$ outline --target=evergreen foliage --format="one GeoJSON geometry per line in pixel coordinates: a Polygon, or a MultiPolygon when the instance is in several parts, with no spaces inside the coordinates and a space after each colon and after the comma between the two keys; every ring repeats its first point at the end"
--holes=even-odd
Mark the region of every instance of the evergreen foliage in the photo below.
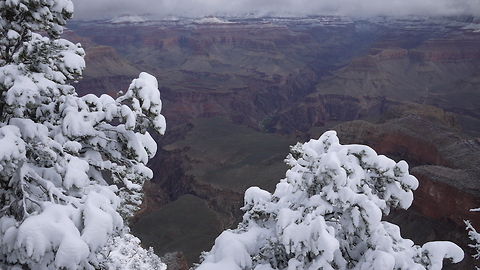
{"type": "Polygon", "coordinates": [[[152,178],[152,172],[145,164],[156,153],[156,143],[146,130],[151,130],[163,134],[165,130],[165,120],[160,113],[162,106],[156,78],[143,72],[134,80],[125,94],[116,99],[106,95],[98,97],[92,94],[78,97],[69,81],[79,78],[85,66],[84,51],[80,45],[59,38],[66,22],[73,15],[73,4],[68,0],[0,0],[0,167],[0,267],[10,269],[28,268],[33,269],[165,269],[165,265],[150,251],[143,250],[136,238],[129,234],[126,222],[141,202],[143,182],[152,178]]]}

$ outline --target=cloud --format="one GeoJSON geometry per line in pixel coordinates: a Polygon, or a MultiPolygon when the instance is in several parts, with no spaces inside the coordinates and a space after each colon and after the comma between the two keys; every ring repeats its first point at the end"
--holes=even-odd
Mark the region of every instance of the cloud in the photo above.
{"type": "Polygon", "coordinates": [[[319,14],[324,15],[328,14],[361,17],[380,15],[439,15],[443,16],[460,15],[471,15],[480,16],[480,0],[135,0],[71,0],[75,5],[75,19],[87,19],[116,16],[123,14],[150,14],[162,16],[172,15],[177,16],[200,16],[222,14],[238,15],[252,13],[259,15],[272,13],[288,15],[310,15],[319,14]]]}

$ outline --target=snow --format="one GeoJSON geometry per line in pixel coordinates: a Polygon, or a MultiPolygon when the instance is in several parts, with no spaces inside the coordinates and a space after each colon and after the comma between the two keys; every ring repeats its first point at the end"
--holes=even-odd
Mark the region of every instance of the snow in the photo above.
{"type": "Polygon", "coordinates": [[[81,232],[81,237],[89,246],[90,250],[95,251],[99,250],[107,242],[108,238],[114,231],[114,229],[123,227],[123,221],[116,211],[116,207],[119,203],[118,197],[112,192],[104,188],[94,186],[92,191],[89,192],[84,204],[83,217],[84,228],[81,232]]]}
{"type": "Polygon", "coordinates": [[[29,119],[12,118],[11,120],[10,118],[10,124],[19,128],[21,136],[25,139],[35,139],[41,142],[44,142],[46,137],[48,136],[48,128],[45,126],[41,124],[36,123],[29,119]]]}
{"type": "Polygon", "coordinates": [[[13,175],[18,165],[21,161],[25,159],[26,150],[25,147],[25,142],[20,138],[21,134],[19,128],[15,126],[8,125],[0,128],[0,144],[2,148],[0,152],[0,176],[7,179],[13,175]]]}
{"type": "Polygon", "coordinates": [[[63,146],[63,147],[65,150],[66,151],[74,154],[78,154],[78,153],[82,148],[82,144],[78,142],[74,141],[67,141],[63,146]]]}
{"type": "Polygon", "coordinates": [[[117,24],[124,23],[141,23],[146,21],[145,19],[137,15],[122,15],[109,20],[109,23],[117,24]]]}
{"type": "Polygon", "coordinates": [[[123,105],[120,110],[120,113],[121,117],[125,119],[125,129],[128,130],[132,130],[135,128],[136,124],[136,119],[134,114],[130,108],[126,105],[123,105]]]}
{"type": "Polygon", "coordinates": [[[137,139],[141,146],[141,148],[145,150],[145,155],[146,153],[147,160],[154,157],[154,156],[157,151],[157,145],[155,141],[149,133],[142,134],[140,133],[134,133],[137,138],[137,139]]]}
{"type": "Polygon", "coordinates": [[[5,161],[13,159],[20,159],[24,157],[25,150],[25,146],[23,142],[20,137],[21,136],[20,129],[17,127],[12,125],[8,125],[0,128],[0,145],[2,145],[2,151],[0,151],[0,159],[5,161]]]}
{"type": "Polygon", "coordinates": [[[366,254],[364,255],[365,257],[365,261],[358,270],[376,270],[391,269],[395,269],[395,259],[391,254],[384,252],[380,250],[368,250],[366,254]]]}
{"type": "Polygon", "coordinates": [[[63,111],[63,134],[68,137],[73,138],[71,137],[84,136],[82,137],[89,136],[95,136],[97,132],[96,131],[93,126],[93,119],[90,119],[88,112],[83,110],[79,111],[77,104],[68,102],[70,103],[63,111]]]}
{"type": "Polygon", "coordinates": [[[71,156],[67,156],[67,164],[65,168],[65,173],[63,185],[67,190],[73,187],[79,188],[83,188],[89,185],[89,178],[88,176],[89,166],[88,162],[77,157],[71,156]]]}
{"type": "Polygon", "coordinates": [[[166,270],[167,266],[159,260],[160,259],[153,254],[153,249],[151,248],[147,250],[143,249],[140,245],[140,240],[129,233],[127,228],[125,234],[121,237],[116,237],[109,240],[109,244],[114,250],[106,249],[101,250],[98,256],[104,256],[109,258],[104,264],[106,269],[145,269],[166,270]]]}
{"type": "MultiPolygon", "coordinates": [[[[17,228],[13,226],[6,230],[5,237],[15,239],[9,247],[9,250],[18,249],[24,247],[26,251],[19,259],[22,261],[30,258],[45,267],[52,267],[54,264],[56,268],[66,267],[74,270],[73,266],[78,265],[82,260],[86,260],[90,252],[86,243],[80,238],[80,234],[73,221],[69,217],[73,207],[69,206],[59,205],[46,203],[43,207],[44,209],[42,213],[31,217],[27,219],[17,228]],[[57,254],[53,263],[40,259],[53,249],[57,249],[57,254]]],[[[11,256],[16,256],[12,252],[11,256]]]]}
{"type": "Polygon", "coordinates": [[[198,21],[199,24],[223,24],[230,23],[232,22],[225,21],[218,18],[214,16],[207,16],[198,21]]]}
{"type": "MultiPolygon", "coordinates": [[[[35,89],[37,88],[34,82],[29,78],[25,76],[19,75],[14,73],[10,75],[14,78],[13,86],[9,87],[6,97],[6,103],[10,105],[16,105],[24,107],[35,102],[35,97],[36,93],[35,89]]],[[[16,115],[23,116],[23,113],[19,111],[16,115]]]]}
{"type": "Polygon", "coordinates": [[[252,205],[265,204],[265,203],[270,201],[272,197],[270,193],[261,189],[257,187],[251,187],[246,190],[244,197],[244,200],[246,205],[252,205]]]}
{"type": "MultiPolygon", "coordinates": [[[[470,240],[474,241],[474,244],[473,244],[468,245],[476,250],[476,253],[472,255],[473,258],[478,259],[480,258],[480,235],[477,231],[473,226],[470,221],[466,220],[465,219],[466,229],[468,231],[468,235],[470,239],[470,240]]],[[[469,210],[471,211],[479,211],[480,209],[478,208],[474,209],[469,210]]]]}
{"type": "Polygon", "coordinates": [[[254,270],[274,270],[273,267],[272,269],[270,265],[261,264],[263,265],[259,265],[254,268],[254,270]]]}
{"type": "Polygon", "coordinates": [[[65,74],[66,73],[80,74],[82,71],[85,67],[85,62],[83,58],[76,52],[72,52],[66,51],[61,54],[61,58],[62,60],[58,66],[57,64],[57,68],[65,74]]]}
{"type": "Polygon", "coordinates": [[[252,229],[244,234],[240,235],[228,230],[223,232],[216,240],[213,250],[213,256],[206,257],[204,262],[196,270],[210,270],[239,269],[239,270],[252,268],[252,260],[249,254],[257,251],[261,248],[261,244],[265,239],[269,232],[264,229],[256,227],[252,229]]]}
{"type": "Polygon", "coordinates": [[[438,241],[434,242],[428,242],[422,246],[422,252],[429,254],[430,261],[431,265],[429,270],[438,270],[442,269],[443,263],[443,258],[451,259],[452,263],[457,263],[464,259],[464,253],[462,249],[453,243],[446,241],[438,241]]]}
{"type": "Polygon", "coordinates": [[[13,30],[9,30],[7,33],[7,38],[10,39],[16,39],[20,38],[20,34],[17,32],[13,30]]]}

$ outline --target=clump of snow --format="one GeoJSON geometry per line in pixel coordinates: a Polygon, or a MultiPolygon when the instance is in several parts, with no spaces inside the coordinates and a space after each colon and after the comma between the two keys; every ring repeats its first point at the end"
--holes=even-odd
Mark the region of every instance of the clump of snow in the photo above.
{"type": "Polygon", "coordinates": [[[19,128],[15,126],[11,125],[7,125],[0,128],[0,144],[2,147],[0,153],[0,175],[3,179],[7,179],[12,176],[18,167],[21,160],[25,159],[26,150],[25,147],[25,142],[21,138],[21,133],[19,128]]]}
{"type": "Polygon", "coordinates": [[[86,187],[89,183],[89,175],[88,177],[89,166],[88,162],[84,160],[77,157],[68,155],[66,161],[68,162],[65,168],[64,182],[63,185],[66,189],[70,189],[71,187],[82,188],[86,187]]]}
{"type": "Polygon", "coordinates": [[[455,244],[451,242],[445,241],[438,241],[434,242],[430,242],[426,243],[422,246],[422,252],[429,257],[430,261],[429,270],[438,270],[442,269],[443,263],[443,259],[450,259],[453,263],[457,263],[463,260],[464,256],[463,250],[455,244]]]}
{"type": "MultiPolygon", "coordinates": [[[[162,107],[162,103],[160,97],[160,93],[158,89],[158,83],[155,77],[142,71],[137,79],[133,80],[127,92],[122,96],[117,99],[117,102],[127,102],[131,103],[134,115],[126,111],[124,113],[128,123],[133,123],[133,119],[129,122],[129,116],[132,115],[138,123],[138,128],[142,129],[143,125],[151,124],[154,129],[160,134],[164,134],[166,127],[166,122],[164,116],[160,114],[162,107]]],[[[127,125],[127,129],[131,129],[131,124],[127,125]]]]}
{"type": "Polygon", "coordinates": [[[14,30],[10,29],[7,33],[8,40],[9,39],[16,39],[20,38],[20,34],[14,30]]]}
{"type": "MultiPolygon", "coordinates": [[[[7,260],[23,263],[32,260],[37,263],[37,267],[50,268],[62,268],[75,269],[80,264],[88,258],[90,251],[88,246],[81,238],[80,233],[74,222],[71,218],[71,212],[76,210],[71,206],[61,205],[47,203],[43,205],[44,210],[41,214],[35,215],[27,219],[19,226],[0,227],[0,231],[4,231],[2,248],[8,250],[7,260]],[[52,250],[56,250],[56,256],[46,256],[52,250]],[[25,252],[15,252],[24,248],[25,252]]],[[[2,217],[1,221],[8,220],[6,217],[2,217]]],[[[6,223],[2,222],[0,224],[3,225],[6,223]]]]}

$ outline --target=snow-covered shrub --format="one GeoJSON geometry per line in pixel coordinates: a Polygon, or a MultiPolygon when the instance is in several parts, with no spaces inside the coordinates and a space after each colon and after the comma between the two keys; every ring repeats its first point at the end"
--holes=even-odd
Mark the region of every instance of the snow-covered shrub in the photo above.
{"type": "Polygon", "coordinates": [[[78,97],[73,87],[67,82],[80,76],[85,64],[83,58],[84,52],[80,45],[58,38],[67,19],[72,16],[73,6],[69,0],[0,0],[0,206],[0,269],[165,269],[165,265],[151,252],[142,249],[137,238],[129,234],[125,222],[137,208],[142,198],[141,188],[144,182],[152,177],[152,172],[145,164],[156,153],[156,143],[146,130],[153,130],[163,135],[166,121],[160,113],[162,105],[156,79],[147,73],[142,73],[133,81],[125,95],[115,99],[107,95],[78,97]],[[42,36],[32,31],[42,31],[48,35],[42,36]]]}
{"type": "MultiPolygon", "coordinates": [[[[480,234],[473,226],[469,220],[465,220],[466,228],[467,231],[470,239],[474,242],[474,244],[470,244],[469,246],[475,249],[476,253],[471,256],[476,259],[480,259],[480,234]]],[[[476,209],[472,209],[469,211],[479,212],[480,208],[474,208],[476,209]]],[[[476,267],[476,269],[480,269],[479,267],[476,267]]]]}
{"type": "Polygon", "coordinates": [[[413,191],[418,185],[417,179],[408,173],[408,164],[403,161],[397,163],[383,155],[377,155],[375,151],[367,146],[359,145],[341,145],[334,131],[328,131],[318,139],[294,146],[286,161],[291,167],[286,174],[286,178],[281,180],[273,194],[255,187],[246,190],[243,222],[234,230],[227,230],[218,237],[211,251],[204,254],[202,263],[197,266],[197,270],[246,269],[262,270],[285,269],[291,270],[308,269],[370,269],[384,270],[393,269],[441,269],[445,257],[457,262],[463,259],[463,251],[456,245],[450,242],[431,242],[419,247],[410,240],[401,238],[399,227],[388,222],[382,221],[382,215],[388,214],[391,207],[407,209],[413,201],[413,191]]]}

